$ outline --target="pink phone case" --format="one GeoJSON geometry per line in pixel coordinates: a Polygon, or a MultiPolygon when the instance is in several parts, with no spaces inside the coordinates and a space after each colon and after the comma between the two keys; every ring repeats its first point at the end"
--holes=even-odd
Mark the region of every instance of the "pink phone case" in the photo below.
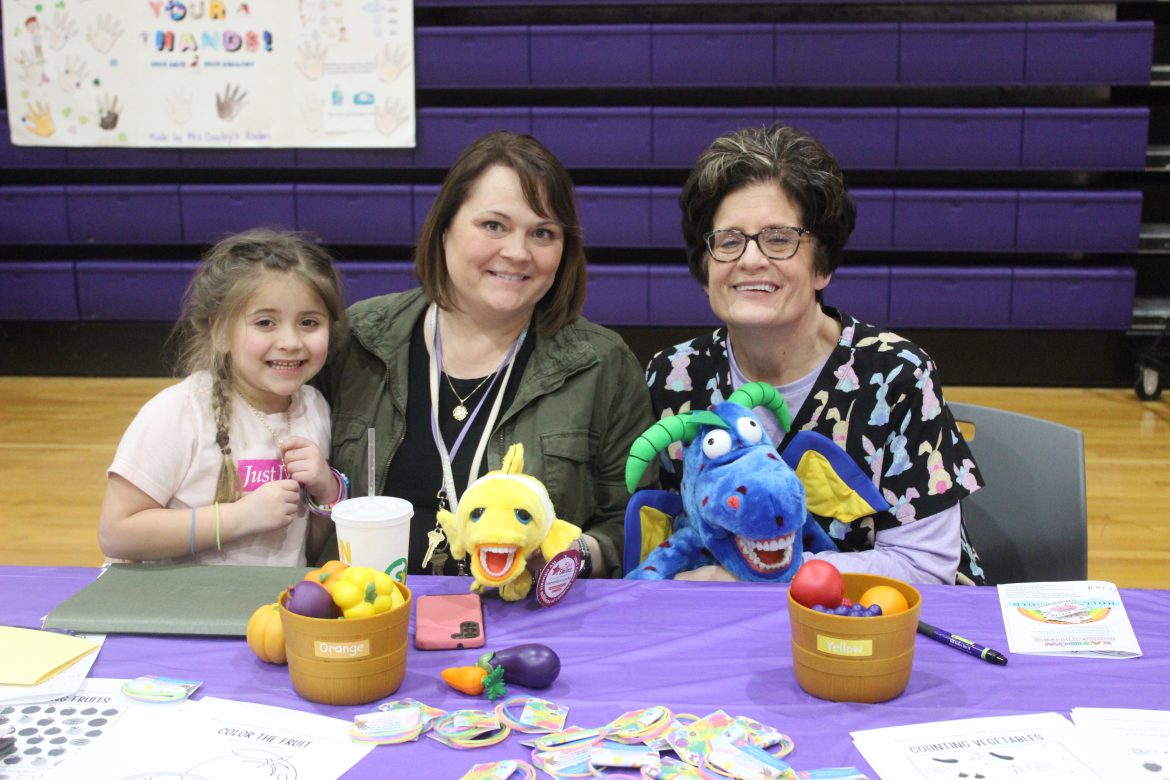
{"type": "Polygon", "coordinates": [[[461,594],[420,596],[417,600],[415,634],[415,647],[422,650],[480,648],[485,642],[481,600],[477,593],[461,594]]]}

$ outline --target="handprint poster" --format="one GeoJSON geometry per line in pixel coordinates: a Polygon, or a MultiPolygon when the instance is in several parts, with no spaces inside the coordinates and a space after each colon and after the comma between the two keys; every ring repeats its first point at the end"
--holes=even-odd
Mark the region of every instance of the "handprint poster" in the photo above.
{"type": "Polygon", "coordinates": [[[26,146],[240,148],[296,147],[369,148],[415,146],[413,12],[408,0],[2,0],[3,46],[12,144],[26,146]]]}

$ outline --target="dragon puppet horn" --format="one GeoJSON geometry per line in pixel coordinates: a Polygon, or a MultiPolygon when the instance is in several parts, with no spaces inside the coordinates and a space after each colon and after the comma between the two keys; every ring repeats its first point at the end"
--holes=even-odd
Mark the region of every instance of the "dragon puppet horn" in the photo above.
{"type": "MultiPolygon", "coordinates": [[[[713,412],[704,410],[682,413],[660,420],[640,435],[633,443],[626,463],[625,474],[627,489],[632,494],[651,460],[675,442],[689,443],[697,434],[702,425],[727,428],[728,424],[713,412]]],[[[791,418],[785,401],[771,384],[763,382],[754,382],[742,386],[733,392],[726,401],[738,404],[748,409],[763,405],[776,416],[785,432],[790,428],[791,418]]]]}
{"type": "Polygon", "coordinates": [[[764,382],[755,382],[742,385],[727,398],[727,402],[736,403],[750,410],[756,407],[762,406],[768,409],[778,420],[784,433],[788,432],[791,426],[791,417],[786,402],[783,398],[771,384],[764,382]]]}

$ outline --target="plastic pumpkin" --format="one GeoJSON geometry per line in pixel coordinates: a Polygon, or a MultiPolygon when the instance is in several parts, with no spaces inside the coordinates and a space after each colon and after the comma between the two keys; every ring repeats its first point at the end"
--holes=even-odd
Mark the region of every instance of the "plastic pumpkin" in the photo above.
{"type": "Polygon", "coordinates": [[[246,637],[248,646],[259,659],[268,663],[279,664],[286,664],[285,634],[279,611],[279,603],[274,603],[263,605],[256,609],[248,620],[246,628],[246,637]]]}

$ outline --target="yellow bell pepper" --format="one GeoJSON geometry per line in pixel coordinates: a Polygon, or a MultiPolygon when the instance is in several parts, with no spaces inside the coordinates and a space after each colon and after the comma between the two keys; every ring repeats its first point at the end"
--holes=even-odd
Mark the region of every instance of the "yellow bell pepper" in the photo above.
{"type": "Polygon", "coordinates": [[[350,566],[342,572],[332,591],[333,600],[342,610],[344,618],[352,619],[366,617],[388,611],[402,601],[395,582],[388,574],[368,567],[350,566]]]}

